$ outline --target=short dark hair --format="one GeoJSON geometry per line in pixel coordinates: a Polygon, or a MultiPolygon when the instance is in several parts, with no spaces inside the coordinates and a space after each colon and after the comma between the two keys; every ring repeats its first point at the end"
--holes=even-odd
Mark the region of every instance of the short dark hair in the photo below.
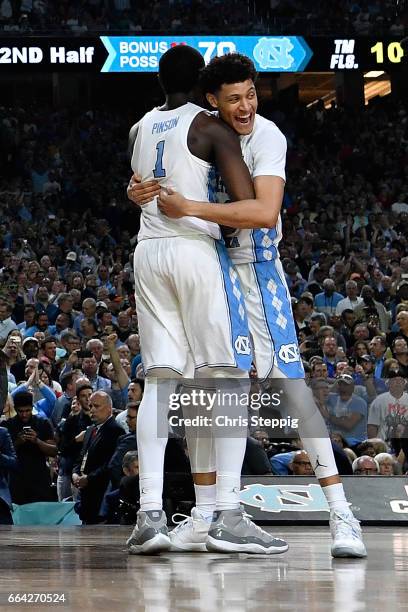
{"type": "Polygon", "coordinates": [[[74,371],[70,371],[65,373],[60,377],[60,382],[62,390],[63,391],[65,392],[69,384],[72,384],[73,380],[74,371]]]}
{"type": "Polygon", "coordinates": [[[237,53],[230,53],[222,56],[213,58],[207,66],[201,71],[200,80],[200,85],[204,93],[215,93],[225,84],[239,83],[248,80],[256,81],[257,73],[254,65],[251,59],[244,55],[237,53]]]}
{"type": "Polygon", "coordinates": [[[91,384],[89,383],[84,383],[77,386],[76,391],[76,397],[79,397],[80,393],[85,389],[89,389],[93,392],[93,388],[91,384]]]}
{"type": "Polygon", "coordinates": [[[42,341],[41,346],[41,348],[44,349],[47,344],[52,342],[57,344],[57,341],[55,337],[53,336],[48,336],[42,341]]]}
{"type": "Polygon", "coordinates": [[[144,391],[145,383],[144,379],[138,378],[135,377],[130,380],[130,383],[138,384],[141,388],[142,391],[144,391]]]}
{"type": "Polygon", "coordinates": [[[13,397],[14,408],[17,410],[19,408],[28,406],[32,407],[33,405],[33,396],[31,392],[25,391],[21,391],[16,393],[13,397]]]}
{"type": "Polygon", "coordinates": [[[183,93],[190,93],[198,84],[200,71],[205,65],[204,60],[200,52],[189,46],[185,45],[178,45],[171,48],[162,55],[159,62],[159,79],[163,89],[166,94],[183,93]]]}

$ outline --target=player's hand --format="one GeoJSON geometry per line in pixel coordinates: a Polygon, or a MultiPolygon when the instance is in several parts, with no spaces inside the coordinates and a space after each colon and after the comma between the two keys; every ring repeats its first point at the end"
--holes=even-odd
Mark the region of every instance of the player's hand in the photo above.
{"type": "Polygon", "coordinates": [[[160,192],[160,186],[157,180],[146,181],[142,183],[140,176],[133,174],[130,180],[127,189],[127,195],[129,200],[140,206],[147,204],[153,200],[155,196],[158,196],[160,192]]]}
{"type": "Polygon", "coordinates": [[[157,203],[158,207],[163,214],[170,218],[180,218],[188,215],[188,205],[189,201],[180,194],[168,188],[165,190],[161,188],[160,193],[157,203]]]}

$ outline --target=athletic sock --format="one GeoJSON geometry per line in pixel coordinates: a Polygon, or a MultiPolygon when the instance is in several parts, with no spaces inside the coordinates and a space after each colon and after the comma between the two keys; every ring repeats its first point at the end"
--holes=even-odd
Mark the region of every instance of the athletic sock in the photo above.
{"type": "Polygon", "coordinates": [[[217,473],[217,489],[216,510],[219,511],[238,509],[240,506],[239,491],[240,493],[240,474],[233,473],[227,474],[226,473],[222,474],[217,473]]]}
{"type": "Polygon", "coordinates": [[[159,473],[149,473],[139,477],[140,499],[140,511],[162,510],[163,475],[159,473]]]}
{"type": "Polygon", "coordinates": [[[216,485],[198,485],[194,484],[196,503],[195,507],[198,512],[202,518],[208,522],[211,522],[213,513],[216,507],[216,485]]]}
{"type": "Polygon", "coordinates": [[[324,493],[331,511],[335,511],[347,514],[352,514],[350,509],[350,505],[347,501],[345,495],[343,485],[342,483],[337,483],[323,487],[322,488],[324,493]]]}

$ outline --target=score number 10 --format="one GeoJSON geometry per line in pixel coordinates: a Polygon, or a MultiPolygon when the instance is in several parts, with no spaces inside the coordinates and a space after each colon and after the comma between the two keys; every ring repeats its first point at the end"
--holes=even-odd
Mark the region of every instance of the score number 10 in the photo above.
{"type": "MultiPolygon", "coordinates": [[[[399,42],[391,42],[386,46],[386,50],[388,59],[391,63],[400,63],[402,58],[404,55],[404,50],[399,42]]],[[[376,43],[373,47],[369,50],[376,55],[376,59],[377,63],[384,63],[384,43],[380,41],[376,43]]]]}

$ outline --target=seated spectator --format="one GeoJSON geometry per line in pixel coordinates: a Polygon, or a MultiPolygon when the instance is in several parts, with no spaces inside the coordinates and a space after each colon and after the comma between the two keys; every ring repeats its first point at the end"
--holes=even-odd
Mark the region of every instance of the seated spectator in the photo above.
{"type": "Polygon", "coordinates": [[[294,451],[293,455],[292,460],[289,465],[290,469],[295,476],[308,476],[313,474],[313,470],[308,453],[304,450],[294,451]]]}
{"type": "Polygon", "coordinates": [[[352,465],[353,475],[374,476],[380,473],[379,463],[372,457],[363,455],[354,460],[352,465]]]}
{"type": "Polygon", "coordinates": [[[388,453],[380,453],[375,456],[375,460],[376,460],[379,466],[379,474],[385,476],[390,476],[394,475],[398,473],[398,463],[395,457],[388,453]]]}
{"type": "Polygon", "coordinates": [[[50,470],[47,464],[47,457],[56,457],[57,450],[51,425],[48,420],[42,417],[33,415],[33,399],[32,394],[26,391],[22,391],[14,395],[13,399],[16,416],[6,421],[5,426],[9,431],[18,458],[18,470],[10,474],[10,487],[13,503],[24,504],[39,501],[51,501],[53,497],[51,486],[50,470]]]}
{"type": "Polygon", "coordinates": [[[374,336],[370,342],[370,354],[375,358],[374,367],[374,377],[380,380],[383,375],[383,370],[385,359],[385,355],[387,348],[387,344],[385,336],[380,335],[374,336]]]}

